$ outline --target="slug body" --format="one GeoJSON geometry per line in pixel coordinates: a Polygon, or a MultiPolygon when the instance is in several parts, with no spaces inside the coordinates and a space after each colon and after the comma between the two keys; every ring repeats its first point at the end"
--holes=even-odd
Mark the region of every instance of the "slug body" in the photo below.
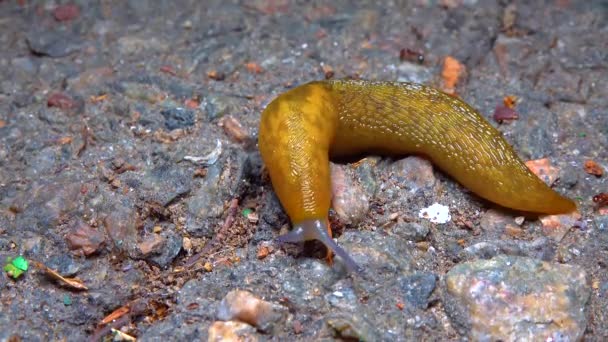
{"type": "Polygon", "coordinates": [[[331,239],[327,221],[331,198],[329,159],[335,157],[346,157],[368,152],[393,155],[414,154],[425,154],[434,164],[481,197],[505,207],[523,211],[548,214],[563,213],[576,209],[574,202],[560,195],[549,187],[529,170],[498,131],[470,106],[461,100],[430,87],[412,83],[378,82],[347,80],[314,81],[292,89],[280,95],[269,104],[262,114],[259,133],[259,148],[276,193],[292,222],[294,230],[279,239],[290,242],[319,239],[344,260],[349,267],[355,267],[354,263],[331,239]]]}

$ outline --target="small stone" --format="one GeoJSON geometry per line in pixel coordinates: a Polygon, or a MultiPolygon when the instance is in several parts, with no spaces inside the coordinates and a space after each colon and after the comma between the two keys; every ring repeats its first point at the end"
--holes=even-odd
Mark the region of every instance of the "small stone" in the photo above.
{"type": "Polygon", "coordinates": [[[138,189],[146,200],[152,202],[156,202],[164,207],[170,204],[173,200],[190,192],[192,184],[192,178],[181,168],[174,164],[167,163],[158,166],[148,171],[142,179],[141,187],[138,189]]]}
{"type": "Polygon", "coordinates": [[[139,248],[143,256],[145,257],[151,254],[151,253],[158,252],[160,248],[163,244],[164,240],[161,236],[156,234],[152,234],[142,242],[138,244],[138,248],[139,248]]]}
{"type": "Polygon", "coordinates": [[[393,233],[401,237],[410,241],[420,242],[424,240],[429,233],[429,229],[427,226],[414,222],[397,222],[393,228],[393,233]]]}
{"type": "Polygon", "coordinates": [[[220,72],[216,70],[212,70],[207,72],[207,76],[211,79],[218,81],[221,81],[225,79],[226,75],[222,72],[220,72]]]}
{"type": "Polygon", "coordinates": [[[47,30],[41,31],[35,30],[27,34],[27,41],[29,48],[33,53],[54,58],[65,57],[79,50],[82,45],[82,39],[79,37],[67,31],[59,31],[47,30]]]}
{"type": "Polygon", "coordinates": [[[592,160],[586,160],[584,164],[584,168],[586,173],[593,175],[597,177],[601,177],[602,176],[604,171],[602,167],[596,162],[592,160]]]}
{"type": "Polygon", "coordinates": [[[457,265],[448,272],[445,279],[446,293],[445,304],[446,310],[455,326],[472,340],[548,340],[581,340],[586,327],[585,306],[589,298],[591,291],[586,279],[586,274],[581,267],[549,263],[534,259],[521,257],[499,256],[490,260],[478,260],[457,265]]]}
{"type": "Polygon", "coordinates": [[[62,21],[68,21],[72,20],[76,18],[80,15],[80,12],[79,7],[73,4],[63,4],[65,5],[60,5],[56,7],[53,11],[53,15],[56,20],[61,22],[62,21]]]}
{"type": "Polygon", "coordinates": [[[129,251],[131,246],[135,241],[137,233],[135,218],[136,216],[133,209],[127,207],[119,206],[111,210],[104,220],[104,224],[105,230],[108,236],[114,244],[115,247],[122,251],[129,251]]]}
{"type": "Polygon", "coordinates": [[[402,188],[408,190],[412,193],[414,193],[421,189],[430,188],[434,186],[436,179],[433,173],[433,169],[432,165],[428,160],[418,157],[407,157],[396,162],[391,165],[390,169],[402,188]]]}
{"type": "Polygon", "coordinates": [[[77,221],[65,237],[69,248],[75,253],[87,256],[91,255],[99,251],[105,241],[105,236],[100,232],[81,221],[77,221]]]}
{"type": "Polygon", "coordinates": [[[249,134],[247,131],[237,119],[230,115],[226,115],[220,119],[219,126],[223,128],[225,133],[235,142],[240,143],[244,142],[249,139],[249,134]]]}
{"type": "Polygon", "coordinates": [[[247,218],[250,223],[255,224],[259,221],[259,217],[257,213],[255,212],[251,212],[247,214],[247,218]]]}
{"type": "Polygon", "coordinates": [[[539,218],[542,224],[542,231],[544,235],[549,237],[553,239],[558,242],[561,241],[571,228],[575,226],[581,217],[580,213],[576,212],[572,212],[574,213],[555,215],[548,215],[540,216],[539,218]]]}
{"type": "Polygon", "coordinates": [[[597,228],[600,232],[604,232],[604,233],[608,232],[608,215],[598,215],[594,218],[594,222],[597,228]]]}
{"type": "Polygon", "coordinates": [[[78,273],[84,266],[76,261],[72,255],[66,254],[61,254],[61,255],[50,257],[45,263],[45,265],[52,269],[56,271],[60,274],[65,277],[72,277],[78,273]]]}
{"type": "Polygon", "coordinates": [[[508,223],[505,227],[504,232],[505,230],[505,234],[509,235],[509,236],[518,238],[523,236],[524,232],[524,231],[522,228],[515,225],[509,224],[508,223]]]}
{"type": "Polygon", "coordinates": [[[164,124],[167,129],[171,131],[172,130],[190,127],[194,125],[195,121],[195,116],[193,111],[191,110],[179,107],[175,107],[177,108],[173,108],[162,110],[161,113],[165,120],[164,124]]]}
{"type": "Polygon", "coordinates": [[[416,243],[416,248],[418,248],[420,250],[425,252],[429,250],[430,246],[430,243],[427,241],[421,241],[416,243]]]}
{"type": "Polygon", "coordinates": [[[542,159],[532,160],[525,162],[526,165],[531,171],[548,185],[551,186],[557,179],[559,171],[558,169],[552,166],[550,161],[547,157],[542,159]]]}
{"type": "Polygon", "coordinates": [[[428,305],[428,301],[431,294],[435,288],[437,277],[435,274],[429,273],[415,273],[411,275],[401,277],[398,281],[404,297],[408,302],[410,304],[421,309],[426,309],[428,305]]]}
{"type": "Polygon", "coordinates": [[[242,322],[232,321],[223,322],[221,321],[217,321],[212,323],[208,330],[208,342],[219,342],[226,341],[239,342],[241,341],[254,342],[258,341],[258,337],[254,335],[257,333],[251,325],[242,322]]]}
{"type": "Polygon", "coordinates": [[[503,212],[498,210],[490,209],[483,214],[481,218],[480,223],[481,228],[491,236],[496,237],[502,235],[505,230],[505,227],[509,224],[513,224],[514,222],[513,217],[503,212]]]}
{"type": "Polygon", "coordinates": [[[145,259],[150,261],[162,268],[166,268],[177,256],[182,248],[182,238],[175,230],[174,225],[169,225],[171,226],[165,229],[161,234],[151,234],[155,238],[150,238],[151,252],[146,255],[145,259]],[[160,246],[155,246],[155,243],[160,243],[160,246]]]}
{"type": "Polygon", "coordinates": [[[204,108],[207,115],[207,119],[211,121],[212,120],[223,117],[224,115],[236,112],[238,107],[240,107],[236,100],[236,99],[230,97],[218,95],[210,95],[205,99],[204,103],[204,108]]]}
{"type": "Polygon", "coordinates": [[[50,107],[56,107],[64,110],[71,109],[75,107],[76,107],[76,102],[69,96],[63,93],[53,93],[48,97],[47,102],[47,106],[50,107]]]}
{"type": "Polygon", "coordinates": [[[355,313],[351,314],[347,313],[342,313],[338,314],[330,314],[325,319],[326,324],[335,330],[335,331],[340,338],[344,340],[369,341],[376,341],[381,340],[380,335],[372,323],[367,320],[363,315],[355,313]]]}
{"type": "Polygon", "coordinates": [[[258,249],[257,254],[257,258],[261,260],[262,259],[266,258],[269,255],[270,251],[270,250],[268,246],[262,246],[258,249]]]}
{"type": "Polygon", "coordinates": [[[346,173],[347,166],[330,163],[332,194],[332,206],[342,221],[348,224],[354,224],[360,222],[365,216],[369,210],[369,197],[363,189],[350,173],[346,173]]]}
{"type": "Polygon", "coordinates": [[[515,222],[516,224],[521,226],[524,222],[525,221],[525,217],[523,216],[519,216],[515,218],[515,222]]]}
{"type": "Polygon", "coordinates": [[[225,321],[236,320],[250,324],[265,332],[271,331],[275,324],[285,319],[286,312],[285,308],[279,305],[262,300],[256,297],[251,293],[247,291],[237,290],[233,290],[226,295],[220,304],[217,313],[217,318],[225,321]]]}
{"type": "MultiPolygon", "coordinates": [[[[39,249],[40,249],[42,240],[41,236],[37,235],[24,239],[23,244],[23,249],[26,251],[33,253],[38,253],[39,249]]],[[[13,248],[15,247],[10,247],[13,248]]]]}

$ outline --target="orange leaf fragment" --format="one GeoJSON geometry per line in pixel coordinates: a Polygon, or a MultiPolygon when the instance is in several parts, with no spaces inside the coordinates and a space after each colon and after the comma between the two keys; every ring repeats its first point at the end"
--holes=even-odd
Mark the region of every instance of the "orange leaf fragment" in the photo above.
{"type": "Polygon", "coordinates": [[[599,177],[603,176],[603,169],[599,164],[592,160],[586,160],[584,164],[584,168],[586,173],[599,177]]]}
{"type": "Polygon", "coordinates": [[[442,74],[443,82],[443,89],[446,93],[450,94],[454,94],[456,85],[458,82],[460,77],[465,70],[465,66],[456,59],[450,56],[446,56],[444,59],[442,74]]]}

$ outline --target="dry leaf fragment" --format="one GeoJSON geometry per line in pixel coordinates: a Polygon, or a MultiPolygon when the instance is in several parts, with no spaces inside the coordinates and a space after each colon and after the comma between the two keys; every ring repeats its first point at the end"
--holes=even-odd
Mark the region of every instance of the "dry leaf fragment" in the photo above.
{"type": "Polygon", "coordinates": [[[128,313],[129,313],[130,309],[129,305],[125,305],[115,310],[111,313],[106,316],[99,324],[100,325],[105,325],[114,321],[128,313]]]}
{"type": "Polygon", "coordinates": [[[593,175],[597,177],[601,177],[603,174],[603,169],[599,164],[592,160],[586,160],[584,164],[584,168],[586,173],[593,175]]]}
{"type": "Polygon", "coordinates": [[[74,290],[89,290],[86,286],[83,281],[77,278],[70,278],[61,276],[58,272],[46,266],[40,262],[36,261],[31,261],[32,264],[39,269],[45,272],[47,276],[57,281],[62,285],[74,290]]]}

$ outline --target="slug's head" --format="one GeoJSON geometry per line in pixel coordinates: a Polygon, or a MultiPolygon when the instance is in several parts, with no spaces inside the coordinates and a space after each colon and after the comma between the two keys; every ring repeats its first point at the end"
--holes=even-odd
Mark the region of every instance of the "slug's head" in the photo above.
{"type": "Polygon", "coordinates": [[[329,251],[333,252],[338,257],[342,260],[349,271],[359,273],[363,271],[356,263],[347,253],[347,252],[336,243],[328,233],[328,226],[325,220],[312,219],[299,222],[294,225],[292,231],[277,238],[278,242],[289,242],[291,243],[302,242],[310,240],[317,240],[323,243],[329,251]]]}

